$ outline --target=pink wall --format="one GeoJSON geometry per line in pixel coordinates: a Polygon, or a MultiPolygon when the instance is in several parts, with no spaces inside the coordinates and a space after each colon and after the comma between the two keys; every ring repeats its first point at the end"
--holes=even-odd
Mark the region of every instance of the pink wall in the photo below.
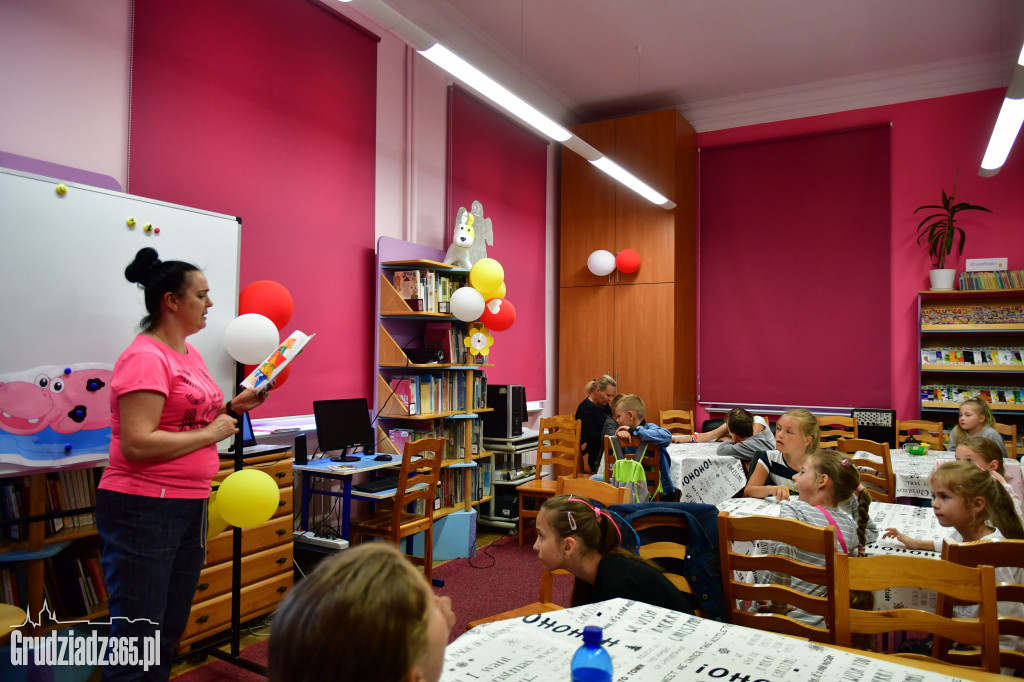
{"type": "MultiPolygon", "coordinates": [[[[878,267],[890,267],[892,284],[890,299],[892,334],[892,405],[863,407],[892,407],[900,418],[915,418],[919,413],[916,300],[917,291],[928,289],[928,271],[931,267],[925,247],[916,245],[914,229],[919,221],[912,213],[917,206],[939,203],[941,190],[951,191],[958,167],[961,173],[956,195],[963,201],[988,207],[994,212],[966,214],[961,223],[968,235],[963,258],[1009,256],[1009,268],[1024,268],[1024,240],[1021,233],[1021,218],[1024,214],[1024,150],[1020,139],[1001,172],[993,178],[979,178],[977,171],[1005,90],[994,90],[698,134],[698,146],[714,146],[763,140],[888,122],[892,122],[891,262],[878,267]]],[[[849,272],[851,295],[856,295],[858,278],[872,276],[871,272],[849,272]]],[[[962,270],[962,259],[954,258],[950,266],[962,270]]],[[[837,370],[837,381],[843,375],[837,370]]]]}

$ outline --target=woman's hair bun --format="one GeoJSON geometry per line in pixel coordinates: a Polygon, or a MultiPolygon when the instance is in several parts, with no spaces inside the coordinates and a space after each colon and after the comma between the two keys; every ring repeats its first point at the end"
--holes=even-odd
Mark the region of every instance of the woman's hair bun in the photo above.
{"type": "Polygon", "coordinates": [[[128,265],[125,271],[125,277],[129,282],[136,283],[144,287],[151,281],[161,262],[158,257],[157,251],[150,247],[144,247],[138,251],[132,263],[128,265]]]}

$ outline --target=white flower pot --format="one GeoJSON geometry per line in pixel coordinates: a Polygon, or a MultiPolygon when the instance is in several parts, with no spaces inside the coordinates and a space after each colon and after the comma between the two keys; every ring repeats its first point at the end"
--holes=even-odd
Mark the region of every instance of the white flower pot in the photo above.
{"type": "Polygon", "coordinates": [[[953,290],[956,276],[956,269],[944,268],[946,269],[933,269],[929,272],[931,284],[931,290],[936,291],[946,291],[953,290]]]}

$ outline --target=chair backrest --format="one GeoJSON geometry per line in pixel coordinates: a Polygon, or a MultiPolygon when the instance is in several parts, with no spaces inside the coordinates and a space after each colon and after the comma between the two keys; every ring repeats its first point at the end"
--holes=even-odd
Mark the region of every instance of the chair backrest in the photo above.
{"type": "Polygon", "coordinates": [[[642,516],[632,521],[631,525],[640,538],[641,543],[638,550],[640,556],[659,565],[666,577],[681,591],[688,594],[694,593],[683,571],[688,549],[685,544],[672,539],[682,531],[688,531],[689,527],[686,518],[676,514],[659,514],[655,513],[642,516]]]}
{"type": "Polygon", "coordinates": [[[1005,424],[995,423],[994,427],[1003,437],[1005,448],[1008,456],[1014,459],[1018,459],[1018,452],[1017,448],[1018,436],[1018,428],[1016,424],[1005,424]]]}
{"type": "Polygon", "coordinates": [[[662,410],[660,413],[660,426],[675,434],[690,435],[694,433],[695,427],[693,414],[693,410],[662,410]]]}
{"type": "Polygon", "coordinates": [[[817,421],[819,428],[820,448],[836,448],[839,438],[859,438],[857,419],[853,417],[833,416],[818,416],[817,421]]]}
{"type": "MultiPolygon", "coordinates": [[[[660,447],[648,442],[646,443],[637,438],[633,437],[624,440],[613,436],[605,437],[616,459],[622,447],[631,447],[644,451],[639,461],[644,470],[650,500],[654,500],[657,493],[660,489],[660,447]],[[613,437],[618,443],[612,441],[613,437]]],[[[623,458],[636,459],[636,454],[622,453],[623,458]]]]}
{"type": "Polygon", "coordinates": [[[861,480],[869,494],[874,500],[896,504],[896,484],[892,466],[889,444],[864,439],[844,438],[838,441],[838,448],[840,452],[851,455],[852,464],[858,468],[861,480]],[[881,461],[856,455],[861,452],[866,452],[879,457],[881,461]]]}
{"type": "MultiPolygon", "coordinates": [[[[429,438],[405,442],[399,477],[399,483],[394,503],[395,510],[402,510],[407,505],[417,500],[424,499],[424,516],[433,519],[434,503],[447,438],[429,438]],[[425,486],[416,488],[420,483],[425,486]],[[420,459],[413,461],[417,455],[420,459]]],[[[396,513],[392,515],[392,537],[398,537],[398,529],[401,524],[401,514],[396,513]]]]}
{"type": "Polygon", "coordinates": [[[571,478],[567,476],[562,476],[557,479],[555,495],[573,495],[577,497],[596,501],[605,507],[617,504],[624,504],[629,502],[629,490],[625,488],[617,488],[607,483],[583,478],[571,478]]]}
{"type": "MultiPolygon", "coordinates": [[[[1005,567],[1019,570],[1009,572],[1016,578],[1024,581],[1024,540],[1001,540],[992,542],[944,543],[942,559],[966,566],[990,565],[998,568],[1005,567]]],[[[1024,584],[1016,582],[996,582],[996,597],[999,602],[1010,602],[1017,605],[1016,613],[997,614],[999,634],[1016,637],[1020,641],[1024,640],[1024,608],[1019,608],[1020,603],[1024,602],[1024,584]]],[[[1018,675],[1024,672],[1024,653],[1013,649],[1000,648],[1000,667],[1014,668],[1018,675]]],[[[939,657],[946,661],[955,662],[959,659],[980,666],[977,653],[964,651],[949,651],[943,642],[944,650],[939,650],[939,657]],[[972,654],[976,660],[971,661],[972,654]]],[[[939,613],[945,610],[945,603],[939,613]]]]}
{"type": "Polygon", "coordinates": [[[581,421],[565,414],[540,419],[535,478],[539,481],[542,477],[542,467],[552,465],[554,469],[553,475],[557,477],[563,475],[575,477],[579,471],[581,454],[579,440],[580,427],[581,421]]]}
{"type": "MultiPolygon", "coordinates": [[[[942,638],[981,648],[981,668],[989,672],[999,673],[999,651],[995,579],[993,566],[969,567],[943,560],[903,555],[883,555],[852,558],[841,554],[837,558],[836,600],[848,600],[851,590],[873,591],[897,587],[916,587],[937,592],[941,603],[944,598],[979,604],[977,618],[955,618],[943,615],[941,608],[935,613],[905,607],[883,611],[876,611],[852,608],[840,610],[836,623],[837,645],[850,647],[853,634],[877,634],[908,630],[933,633],[933,658],[937,661],[942,638]]],[[[930,658],[915,653],[914,658],[930,658]]]]}
{"type": "Polygon", "coordinates": [[[727,620],[735,624],[782,633],[824,643],[835,643],[834,625],[838,609],[833,589],[837,551],[834,526],[820,527],[792,519],[761,516],[736,517],[722,511],[718,517],[719,547],[723,589],[727,620]],[[789,605],[823,618],[823,627],[816,627],[782,614],[751,613],[746,610],[747,603],[770,601],[782,605],[789,605]],[[745,554],[733,542],[759,543],[783,543],[789,547],[776,546],[778,551],[785,552],[794,548],[824,556],[823,566],[807,563],[785,554],[745,554]],[[776,580],[781,574],[826,587],[825,596],[812,595],[782,584],[757,582],[758,578],[776,580]],[[735,571],[754,571],[755,583],[750,585],[739,578],[735,571]]]}
{"type": "Polygon", "coordinates": [[[936,449],[944,450],[944,439],[942,423],[930,421],[912,420],[896,420],[897,443],[898,447],[902,447],[905,440],[912,434],[918,442],[928,443],[936,449]]]}

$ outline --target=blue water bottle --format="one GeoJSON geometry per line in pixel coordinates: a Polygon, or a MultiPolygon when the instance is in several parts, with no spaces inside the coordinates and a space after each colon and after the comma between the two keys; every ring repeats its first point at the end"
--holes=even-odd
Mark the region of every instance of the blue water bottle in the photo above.
{"type": "Polygon", "coordinates": [[[609,653],[601,646],[602,636],[602,628],[598,626],[585,626],[583,633],[583,645],[575,652],[571,664],[571,682],[612,682],[612,663],[609,653]]]}

